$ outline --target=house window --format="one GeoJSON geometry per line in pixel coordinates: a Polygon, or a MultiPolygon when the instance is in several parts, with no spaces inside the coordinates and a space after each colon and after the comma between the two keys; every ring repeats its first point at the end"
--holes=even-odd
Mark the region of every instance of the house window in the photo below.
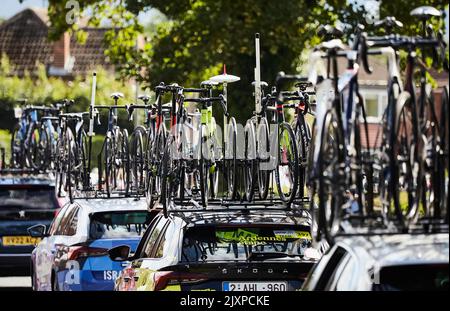
{"type": "Polygon", "coordinates": [[[380,122],[385,108],[387,104],[386,102],[387,98],[385,90],[365,90],[360,92],[365,100],[365,106],[367,121],[375,123],[380,122]]]}

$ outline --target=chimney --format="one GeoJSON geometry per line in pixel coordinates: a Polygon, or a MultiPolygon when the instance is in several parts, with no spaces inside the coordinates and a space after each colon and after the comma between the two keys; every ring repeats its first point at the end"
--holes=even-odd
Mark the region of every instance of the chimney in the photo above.
{"type": "Polygon", "coordinates": [[[60,69],[65,69],[68,63],[70,56],[70,37],[69,33],[65,32],[59,40],[54,43],[53,50],[53,60],[52,67],[60,69]]]}

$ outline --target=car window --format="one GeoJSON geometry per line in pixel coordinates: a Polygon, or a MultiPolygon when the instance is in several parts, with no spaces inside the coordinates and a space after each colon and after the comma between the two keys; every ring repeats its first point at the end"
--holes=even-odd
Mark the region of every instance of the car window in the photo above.
{"type": "Polygon", "coordinates": [[[357,264],[356,260],[351,254],[347,255],[347,259],[345,263],[345,264],[340,265],[343,267],[339,274],[339,277],[338,277],[336,282],[331,289],[331,290],[342,291],[346,291],[351,290],[352,280],[353,279],[356,272],[357,264]]]}
{"type": "Polygon", "coordinates": [[[66,227],[64,230],[64,235],[68,236],[72,236],[76,234],[78,222],[79,209],[78,207],[74,209],[73,208],[72,214],[71,212],[69,216],[68,214],[68,222],[66,227]]]}
{"type": "Polygon", "coordinates": [[[133,238],[142,236],[150,221],[150,214],[146,211],[133,210],[129,211],[99,212],[90,215],[89,235],[90,239],[99,239],[122,238],[133,238]]]}
{"type": "MultiPolygon", "coordinates": [[[[325,291],[332,291],[337,290],[336,287],[337,284],[343,276],[343,271],[344,273],[345,268],[349,262],[350,258],[350,254],[346,254],[340,261],[338,265],[329,279],[327,284],[325,288],[325,291]]],[[[345,286],[345,282],[343,283],[340,284],[345,286]]]]}
{"type": "Polygon", "coordinates": [[[436,264],[429,263],[404,265],[394,265],[381,268],[379,278],[379,282],[373,284],[373,290],[380,291],[437,291],[449,291],[449,266],[447,261],[446,263],[436,264]]]}
{"type": "Polygon", "coordinates": [[[323,291],[329,283],[330,280],[335,273],[340,263],[347,253],[345,249],[341,247],[337,247],[323,271],[314,289],[315,290],[323,291]]]}
{"type": "Polygon", "coordinates": [[[243,226],[205,226],[195,227],[187,229],[183,237],[181,260],[184,262],[205,262],[224,261],[247,260],[252,253],[255,256],[267,254],[277,254],[277,258],[284,258],[287,260],[297,260],[303,256],[310,239],[309,233],[302,226],[281,226],[277,225],[276,227],[270,226],[253,226],[249,227],[243,226]]]}
{"type": "Polygon", "coordinates": [[[152,258],[162,258],[163,256],[164,247],[166,243],[167,240],[171,238],[169,237],[167,237],[167,229],[170,223],[172,222],[167,222],[166,226],[165,226],[159,235],[159,239],[158,240],[155,244],[156,245],[155,249],[152,253],[152,258]]]}
{"type": "Polygon", "coordinates": [[[167,221],[166,222],[166,218],[160,217],[150,233],[147,239],[143,249],[143,253],[141,257],[147,258],[151,257],[152,253],[152,249],[154,249],[154,246],[167,221]]]}
{"type": "Polygon", "coordinates": [[[72,206],[67,209],[62,218],[58,229],[56,230],[58,235],[72,236],[76,233],[76,229],[78,218],[78,216],[79,206],[72,206]]]}
{"type": "Polygon", "coordinates": [[[73,207],[74,206],[69,204],[64,210],[60,211],[60,212],[57,217],[60,217],[58,222],[55,225],[54,234],[52,235],[63,235],[64,233],[64,227],[66,226],[68,218],[67,217],[67,216],[73,208],[73,207]]]}
{"type": "Polygon", "coordinates": [[[49,228],[49,235],[55,235],[57,229],[62,219],[64,214],[68,207],[68,204],[61,209],[53,220],[49,228]]]}
{"type": "Polygon", "coordinates": [[[143,250],[145,249],[146,243],[150,234],[153,230],[157,223],[160,219],[160,217],[156,215],[155,217],[154,215],[150,223],[147,227],[145,231],[141,240],[140,241],[136,250],[136,258],[139,258],[144,257],[144,253],[143,250]]]}

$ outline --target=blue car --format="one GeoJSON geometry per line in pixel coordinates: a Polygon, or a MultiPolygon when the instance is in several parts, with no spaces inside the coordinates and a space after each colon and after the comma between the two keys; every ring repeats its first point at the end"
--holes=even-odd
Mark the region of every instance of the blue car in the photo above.
{"type": "Polygon", "coordinates": [[[128,245],[134,252],[154,214],[147,212],[145,200],[136,200],[132,198],[116,198],[106,199],[80,199],[65,205],[48,228],[44,225],[36,225],[28,229],[31,236],[43,239],[32,252],[31,259],[31,274],[33,290],[44,291],[80,291],[113,290],[115,280],[128,262],[114,261],[108,257],[108,249],[122,245],[128,245]]]}

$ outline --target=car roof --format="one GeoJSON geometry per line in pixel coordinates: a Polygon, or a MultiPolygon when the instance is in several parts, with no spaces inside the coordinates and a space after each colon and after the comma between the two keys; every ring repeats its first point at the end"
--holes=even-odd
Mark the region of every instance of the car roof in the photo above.
{"type": "Polygon", "coordinates": [[[383,235],[361,236],[347,237],[337,241],[337,245],[342,246],[360,258],[372,259],[380,266],[389,266],[418,264],[449,263],[449,237],[448,233],[437,233],[435,234],[399,234],[383,235]]]}
{"type": "Polygon", "coordinates": [[[147,205],[145,200],[127,197],[123,197],[121,198],[103,198],[75,199],[73,204],[77,205],[84,209],[88,213],[102,212],[111,211],[130,211],[134,210],[141,211],[147,211],[147,205]]]}
{"type": "Polygon", "coordinates": [[[180,218],[189,226],[223,225],[245,225],[258,224],[271,225],[275,224],[286,225],[311,226],[311,219],[308,211],[304,210],[288,211],[282,210],[278,211],[274,210],[270,210],[266,211],[262,210],[248,210],[213,211],[191,212],[182,212],[170,213],[171,216],[180,218]]]}

